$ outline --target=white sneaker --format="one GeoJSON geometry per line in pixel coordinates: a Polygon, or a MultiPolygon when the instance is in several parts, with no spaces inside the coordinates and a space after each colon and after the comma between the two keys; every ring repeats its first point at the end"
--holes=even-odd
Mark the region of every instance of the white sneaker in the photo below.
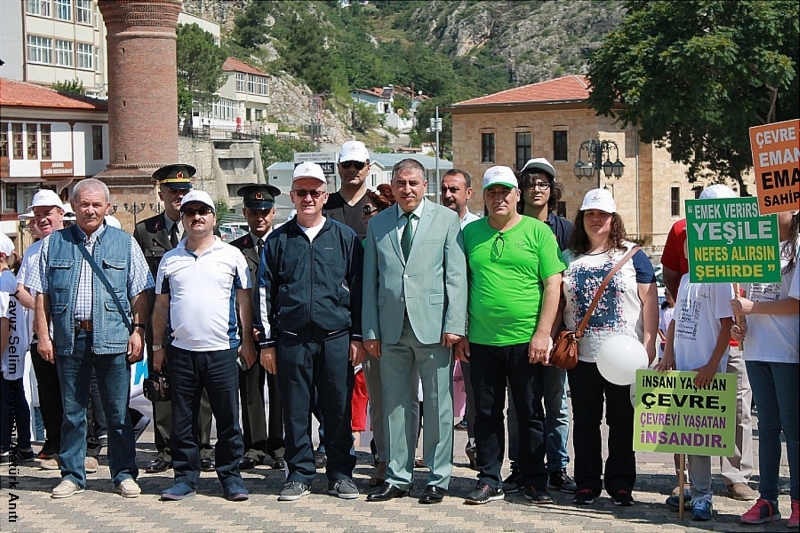
{"type": "Polygon", "coordinates": [[[137,442],[141,436],[144,432],[151,421],[151,419],[145,416],[142,416],[138,423],[133,427],[134,438],[137,442]]]}
{"type": "Polygon", "coordinates": [[[67,479],[63,479],[53,490],[50,497],[58,499],[63,498],[67,498],[75,494],[79,494],[84,492],[84,489],[79,487],[74,483],[67,479]]]}
{"type": "Polygon", "coordinates": [[[126,478],[116,485],[115,491],[121,495],[126,498],[133,498],[137,497],[141,494],[141,490],[137,483],[131,478],[126,478]]]}

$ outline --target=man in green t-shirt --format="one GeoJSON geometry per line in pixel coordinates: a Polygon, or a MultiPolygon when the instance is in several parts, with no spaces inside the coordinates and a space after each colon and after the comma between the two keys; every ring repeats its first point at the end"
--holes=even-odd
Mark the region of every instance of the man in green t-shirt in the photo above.
{"type": "Polygon", "coordinates": [[[510,167],[496,166],[487,170],[483,179],[483,197],[490,216],[467,225],[462,232],[469,270],[468,337],[456,346],[456,357],[471,364],[471,377],[476,402],[475,435],[477,448],[478,484],[465,500],[469,504],[481,504],[504,498],[500,473],[503,460],[505,431],[503,410],[507,381],[512,392],[519,426],[520,468],[526,489],[525,496],[535,504],[553,503],[547,490],[542,373],[542,363],[546,361],[552,346],[551,332],[557,312],[562,274],[565,269],[555,237],[549,227],[540,221],[517,214],[517,203],[521,200],[517,179],[510,167]]]}

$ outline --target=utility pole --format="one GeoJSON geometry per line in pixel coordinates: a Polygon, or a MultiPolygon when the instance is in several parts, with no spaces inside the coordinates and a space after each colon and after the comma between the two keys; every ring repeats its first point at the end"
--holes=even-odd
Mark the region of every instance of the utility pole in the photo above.
{"type": "Polygon", "coordinates": [[[430,129],[435,132],[435,141],[436,145],[435,156],[435,174],[434,187],[435,185],[434,198],[436,203],[440,203],[440,175],[439,170],[440,144],[439,133],[442,129],[442,119],[439,118],[438,109],[438,105],[435,108],[435,118],[431,119],[430,124],[430,129]]]}

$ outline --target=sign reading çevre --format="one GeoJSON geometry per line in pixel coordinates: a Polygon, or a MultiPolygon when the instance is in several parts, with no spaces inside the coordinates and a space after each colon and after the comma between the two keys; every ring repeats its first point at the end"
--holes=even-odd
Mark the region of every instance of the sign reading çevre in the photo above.
{"type": "Polygon", "coordinates": [[[764,282],[780,282],[779,234],[776,215],[760,216],[757,198],[735,198],[708,200],[687,200],[685,207],[690,281],[694,283],[764,282]]]}
{"type": "Polygon", "coordinates": [[[800,129],[800,118],[782,122],[753,127],[749,129],[750,141],[756,179],[756,189],[759,202],[759,209],[762,214],[774,213],[800,209],[800,139],[797,134],[800,129]]]}
{"type": "Polygon", "coordinates": [[[717,373],[708,386],[698,390],[694,385],[695,372],[679,372],[673,371],[664,373],[643,369],[636,372],[634,450],[709,456],[733,456],[735,452],[737,375],[733,374],[717,373]]]}

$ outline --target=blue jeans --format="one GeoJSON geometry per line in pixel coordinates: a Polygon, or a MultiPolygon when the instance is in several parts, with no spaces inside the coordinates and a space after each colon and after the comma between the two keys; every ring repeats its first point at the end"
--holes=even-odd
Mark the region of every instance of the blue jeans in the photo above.
{"type": "Polygon", "coordinates": [[[109,462],[113,484],[118,484],[129,477],[135,479],[138,475],[135,459],[135,444],[132,426],[127,410],[129,398],[130,374],[125,353],[105,355],[95,355],[92,350],[93,342],[91,332],[76,330],[74,349],[72,355],[56,355],[64,415],[61,427],[60,460],[62,478],[68,479],[83,489],[86,483],[84,460],[86,454],[87,416],[92,370],[96,373],[100,395],[107,422],[109,462]]]}
{"type": "Polygon", "coordinates": [[[526,486],[546,491],[547,477],[544,462],[545,451],[544,410],[542,404],[542,364],[530,364],[528,357],[528,343],[500,347],[470,343],[470,375],[475,395],[475,428],[476,460],[479,471],[478,480],[495,488],[501,487],[502,479],[500,475],[503,459],[505,433],[503,411],[505,404],[507,382],[515,403],[519,433],[519,469],[526,486]]]}
{"type": "Polygon", "coordinates": [[[787,445],[787,451],[790,474],[790,493],[792,500],[800,499],[800,450],[798,405],[800,401],[798,386],[800,379],[800,363],[777,363],[754,361],[746,361],[747,372],[758,411],[760,482],[759,490],[761,498],[772,501],[778,500],[779,492],[779,472],[781,453],[780,433],[783,432],[787,445]]]}
{"type": "MultiPolygon", "coordinates": [[[[546,441],[546,471],[550,474],[566,469],[570,459],[567,451],[570,417],[566,394],[567,372],[554,366],[542,366],[544,404],[546,415],[545,425],[546,441]]],[[[514,403],[510,387],[507,413],[508,421],[509,455],[512,470],[518,471],[518,431],[514,403]]]]}
{"type": "Polygon", "coordinates": [[[201,456],[198,444],[200,437],[199,417],[201,397],[204,388],[208,393],[211,409],[217,425],[217,441],[215,449],[215,467],[219,481],[225,486],[230,482],[240,480],[239,463],[243,457],[244,447],[239,421],[239,370],[236,363],[237,348],[214,351],[188,351],[172,346],[167,346],[171,392],[172,425],[170,443],[175,480],[185,483],[195,490],[199,481],[201,456]]]}

